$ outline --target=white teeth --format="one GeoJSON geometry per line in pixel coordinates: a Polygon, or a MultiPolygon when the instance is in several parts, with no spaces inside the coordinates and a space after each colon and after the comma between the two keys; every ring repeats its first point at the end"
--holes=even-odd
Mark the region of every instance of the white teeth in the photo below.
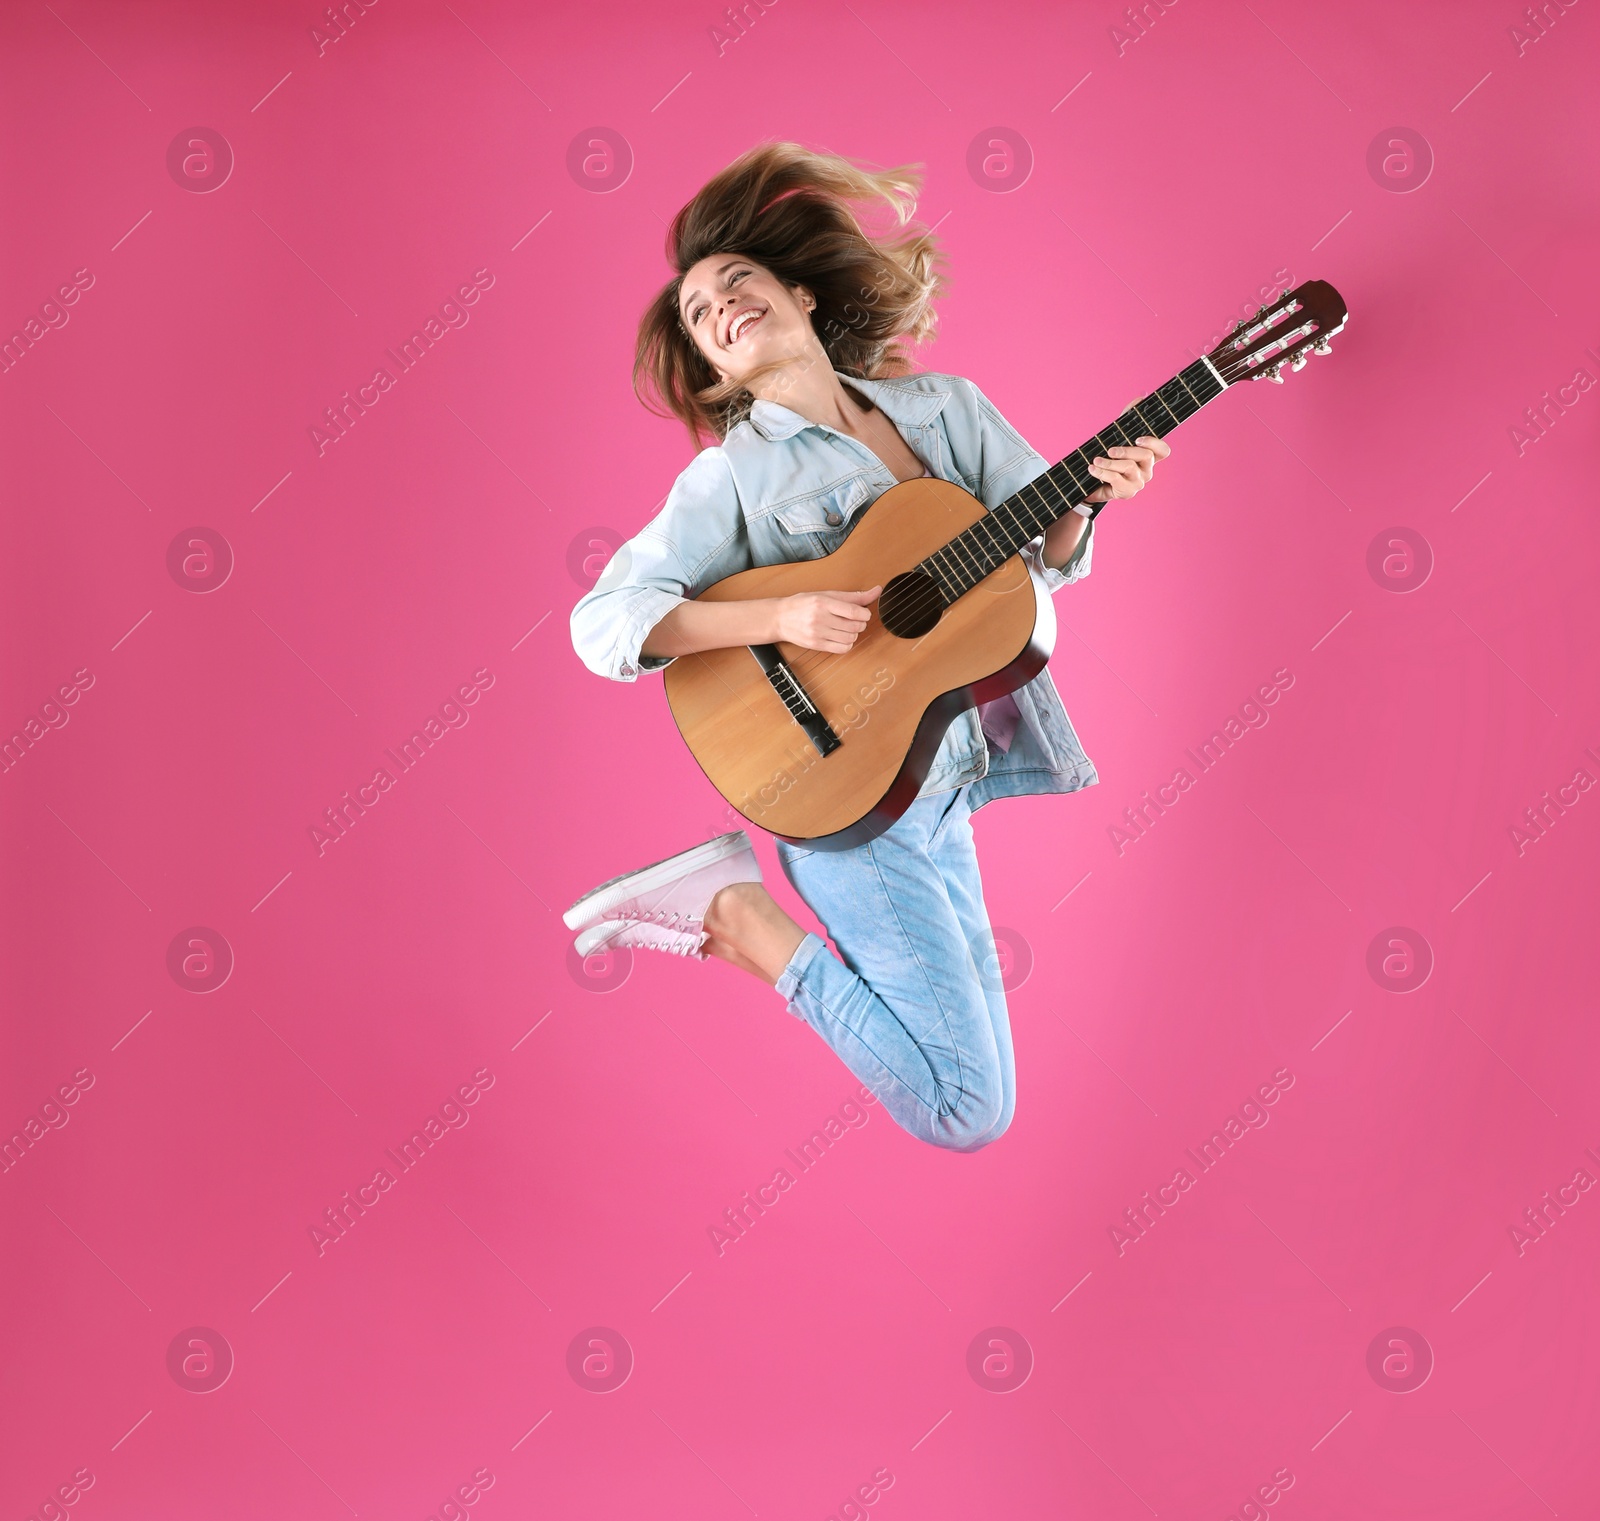
{"type": "Polygon", "coordinates": [[[737,341],[747,327],[762,317],[764,313],[758,311],[750,310],[739,315],[730,328],[728,341],[730,346],[737,341]]]}

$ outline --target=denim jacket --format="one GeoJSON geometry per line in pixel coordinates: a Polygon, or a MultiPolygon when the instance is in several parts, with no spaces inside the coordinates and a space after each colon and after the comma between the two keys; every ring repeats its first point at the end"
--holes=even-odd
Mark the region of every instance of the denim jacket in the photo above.
{"type": "MultiPolygon", "coordinates": [[[[659,513],[616,552],[594,587],[573,607],[570,630],[577,655],[597,674],[623,682],[666,667],[671,658],[643,656],[639,648],[655,624],[671,609],[727,576],[754,567],[820,557],[838,549],[866,508],[896,482],[892,473],[862,441],[760,398],[720,445],[703,449],[680,474],[659,513]]],[[[1050,463],[1026,443],[971,381],[955,375],[924,373],[878,380],[840,377],[879,406],[932,475],[961,486],[992,509],[1047,469],[1050,463]]],[[[1021,718],[1008,751],[990,751],[976,709],[965,710],[948,730],[918,796],[942,792],[973,781],[969,799],[973,810],[998,796],[1075,791],[1098,781],[1046,668],[1013,694],[1021,718]]],[[[1052,593],[1089,573],[1094,529],[1091,519],[1071,560],[1060,571],[1044,565],[1039,538],[1024,551],[1052,593]]]]}

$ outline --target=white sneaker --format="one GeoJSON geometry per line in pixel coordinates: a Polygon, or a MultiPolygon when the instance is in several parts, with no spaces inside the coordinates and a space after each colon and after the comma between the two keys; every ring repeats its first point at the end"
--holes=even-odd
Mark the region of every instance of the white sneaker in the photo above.
{"type": "MultiPolygon", "coordinates": [[[[609,880],[579,899],[563,916],[567,927],[574,930],[607,922],[647,924],[692,936],[697,947],[703,937],[703,917],[713,898],[721,888],[740,882],[762,882],[761,870],[747,833],[738,829],[649,866],[609,880]]],[[[577,948],[584,950],[582,937],[577,948]]]]}
{"type": "Polygon", "coordinates": [[[645,948],[705,960],[707,955],[701,948],[707,936],[703,929],[686,931],[647,921],[635,920],[605,920],[580,932],[574,946],[580,957],[585,958],[597,952],[620,948],[645,948]]]}

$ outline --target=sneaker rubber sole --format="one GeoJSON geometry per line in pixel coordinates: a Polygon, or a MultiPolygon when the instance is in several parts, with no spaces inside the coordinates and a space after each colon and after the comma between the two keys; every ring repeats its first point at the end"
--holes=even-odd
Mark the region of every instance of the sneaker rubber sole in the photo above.
{"type": "Polygon", "coordinates": [[[606,917],[609,909],[628,899],[672,882],[752,847],[746,831],[739,830],[718,837],[640,869],[622,874],[601,884],[575,902],[562,916],[568,929],[576,930],[606,917]]]}

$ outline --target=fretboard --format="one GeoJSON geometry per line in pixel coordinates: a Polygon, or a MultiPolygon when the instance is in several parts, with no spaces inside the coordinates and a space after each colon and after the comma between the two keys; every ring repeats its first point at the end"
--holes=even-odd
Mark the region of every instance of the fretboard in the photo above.
{"type": "MultiPolygon", "coordinates": [[[[1006,500],[917,566],[937,584],[943,604],[947,607],[1105,483],[1089,472],[1090,460],[1116,446],[1133,444],[1139,435],[1165,436],[1226,389],[1208,362],[1198,359],[1161,387],[1132,406],[1106,428],[1006,500]]],[[[1094,515],[1104,504],[1089,504],[1094,515]]]]}

